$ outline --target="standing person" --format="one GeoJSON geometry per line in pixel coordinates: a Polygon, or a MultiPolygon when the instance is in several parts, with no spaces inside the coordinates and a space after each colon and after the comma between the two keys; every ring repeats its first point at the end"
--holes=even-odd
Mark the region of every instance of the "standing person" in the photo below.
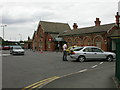
{"type": "Polygon", "coordinates": [[[60,48],[59,42],[57,46],[58,46],[58,51],[59,53],[59,48],[60,48]]]}
{"type": "Polygon", "coordinates": [[[59,52],[59,48],[60,46],[58,42],[56,45],[56,52],[59,52]]]}
{"type": "Polygon", "coordinates": [[[67,50],[67,44],[64,44],[63,47],[63,61],[67,61],[67,53],[66,48],[67,50]]]}
{"type": "Polygon", "coordinates": [[[57,52],[59,52],[59,48],[60,46],[58,42],[57,47],[57,52]]]}

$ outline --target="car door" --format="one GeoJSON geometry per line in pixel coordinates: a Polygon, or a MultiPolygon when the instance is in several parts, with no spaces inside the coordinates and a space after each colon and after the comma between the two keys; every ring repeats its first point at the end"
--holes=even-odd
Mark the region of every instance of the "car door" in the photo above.
{"type": "Polygon", "coordinates": [[[93,56],[94,59],[103,59],[105,57],[104,53],[101,49],[97,48],[92,48],[93,56]]]}
{"type": "Polygon", "coordinates": [[[94,53],[93,53],[91,48],[89,47],[88,47],[84,49],[83,52],[83,53],[87,60],[88,59],[92,59],[94,57],[94,53]]]}

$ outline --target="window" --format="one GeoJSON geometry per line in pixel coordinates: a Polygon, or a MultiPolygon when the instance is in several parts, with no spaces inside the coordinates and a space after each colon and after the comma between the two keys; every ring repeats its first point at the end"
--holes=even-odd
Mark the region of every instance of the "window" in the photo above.
{"type": "Polygon", "coordinates": [[[51,48],[51,42],[48,42],[48,48],[51,48]]]}
{"type": "Polygon", "coordinates": [[[92,52],[91,48],[86,48],[82,51],[87,52],[92,52]]]}
{"type": "Polygon", "coordinates": [[[44,48],[43,47],[43,43],[44,42],[40,41],[39,46],[40,49],[44,48]]]}
{"type": "Polygon", "coordinates": [[[96,46],[100,48],[101,48],[101,41],[97,40],[96,42],[96,46]]]}
{"type": "Polygon", "coordinates": [[[88,41],[88,45],[91,45],[91,43],[92,42],[88,41]]]}
{"type": "Polygon", "coordinates": [[[43,36],[44,35],[40,34],[40,37],[43,38],[43,36]]]}
{"type": "Polygon", "coordinates": [[[102,50],[97,48],[92,48],[92,52],[102,52],[102,50]]]}
{"type": "Polygon", "coordinates": [[[77,47],[73,49],[75,50],[73,51],[81,51],[79,50],[83,49],[83,47],[79,47],[81,48],[77,47]]]}

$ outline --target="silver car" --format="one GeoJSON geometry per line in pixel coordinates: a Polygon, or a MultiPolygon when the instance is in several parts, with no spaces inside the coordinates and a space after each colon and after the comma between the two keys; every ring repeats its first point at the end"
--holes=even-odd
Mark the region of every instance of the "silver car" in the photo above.
{"type": "Polygon", "coordinates": [[[91,60],[95,59],[97,60],[100,59],[106,59],[108,61],[113,61],[116,57],[115,53],[109,52],[105,52],[101,49],[97,47],[93,46],[86,46],[84,47],[78,47],[72,51],[71,50],[71,54],[70,57],[76,59],[77,61],[84,62],[82,61],[93,59],[91,60]]]}
{"type": "Polygon", "coordinates": [[[10,50],[10,54],[14,54],[12,55],[19,54],[24,55],[25,52],[24,49],[23,50],[21,46],[12,46],[10,50]]]}

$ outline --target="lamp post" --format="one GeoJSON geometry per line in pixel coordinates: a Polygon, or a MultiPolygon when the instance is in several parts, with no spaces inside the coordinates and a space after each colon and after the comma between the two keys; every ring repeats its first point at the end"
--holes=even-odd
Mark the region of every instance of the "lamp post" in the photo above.
{"type": "Polygon", "coordinates": [[[2,28],[3,26],[3,41],[4,39],[4,28],[8,26],[5,24],[6,25],[1,25],[2,28]]]}

